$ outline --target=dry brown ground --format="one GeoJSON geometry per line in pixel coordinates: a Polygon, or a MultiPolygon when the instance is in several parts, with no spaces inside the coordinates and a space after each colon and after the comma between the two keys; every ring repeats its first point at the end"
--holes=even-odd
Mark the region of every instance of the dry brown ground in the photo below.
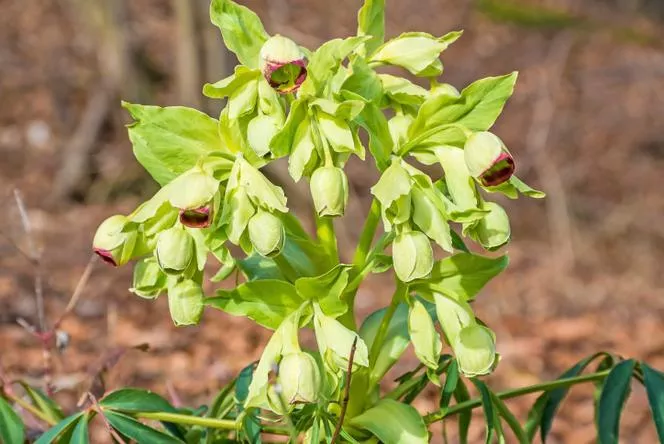
{"type": "MultiPolygon", "coordinates": [[[[517,156],[519,175],[550,193],[547,201],[506,201],[513,225],[510,269],[486,289],[477,302],[477,313],[496,330],[503,359],[490,384],[496,389],[518,386],[553,377],[582,357],[601,349],[644,360],[664,369],[663,228],[664,198],[661,175],[664,164],[664,57],[661,45],[662,25],[650,17],[602,2],[537,2],[603,23],[599,29],[544,30],[523,28],[490,20],[467,3],[448,0],[389,1],[388,33],[419,29],[437,34],[463,27],[467,33],[445,56],[447,81],[461,87],[478,77],[520,70],[520,83],[496,130],[517,156]],[[636,33],[656,37],[648,41],[631,38],[636,33]]],[[[49,199],[60,154],[80,119],[85,102],[99,84],[95,43],[81,26],[80,16],[65,1],[1,0],[0,5],[0,169],[1,231],[25,248],[26,243],[10,193],[17,186],[26,197],[39,245],[43,246],[46,305],[50,320],[63,310],[89,258],[90,242],[97,224],[109,214],[129,211],[151,187],[140,177],[121,123],[126,120],[117,106],[95,144],[95,185],[83,204],[49,199]]],[[[241,319],[210,311],[199,328],[175,329],[168,318],[166,300],[148,302],[129,295],[130,270],[97,266],[80,303],[62,326],[71,336],[71,346],[58,358],[56,381],[63,389],[57,397],[73,406],[90,369],[112,347],[150,343],[150,352],[131,351],[112,372],[109,386],[134,385],[166,393],[169,384],[185,402],[203,403],[238,370],[257,357],[269,333],[241,319]]],[[[34,269],[5,239],[0,239],[0,361],[11,374],[39,380],[42,362],[40,346],[15,323],[18,316],[34,321],[36,310],[32,293],[34,269]]],[[[295,34],[309,43],[353,33],[356,1],[332,2],[298,0],[258,1],[245,2],[263,13],[269,31],[295,34]]],[[[173,11],[166,0],[148,0],[132,4],[130,37],[140,42],[146,59],[160,75],[159,92],[151,100],[157,104],[177,104],[170,66],[174,65],[173,11]]],[[[574,390],[554,425],[551,443],[586,443],[594,440],[591,393],[574,390]]],[[[644,392],[637,387],[624,413],[622,438],[625,443],[656,442],[644,392]]],[[[354,163],[349,166],[359,202],[352,205],[341,230],[346,246],[355,238],[368,202],[367,190],[376,177],[364,164],[354,163]]],[[[390,284],[377,279],[361,289],[359,304],[364,315],[387,301],[390,284]]],[[[514,404],[523,418],[530,401],[514,404]]],[[[431,409],[432,392],[419,405],[431,409]]],[[[473,437],[480,441],[482,430],[478,426],[473,437]]]]}

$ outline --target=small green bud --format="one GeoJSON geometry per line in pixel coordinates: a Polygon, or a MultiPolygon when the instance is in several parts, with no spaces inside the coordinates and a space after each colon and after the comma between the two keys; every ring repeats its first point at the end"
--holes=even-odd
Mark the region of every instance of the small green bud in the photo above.
{"type": "Polygon", "coordinates": [[[103,221],[98,228],[93,240],[93,250],[103,261],[111,265],[116,266],[122,265],[128,262],[131,258],[136,243],[137,235],[136,231],[124,232],[123,230],[125,226],[129,221],[124,215],[114,215],[103,221]]]}
{"type": "Polygon", "coordinates": [[[247,127],[247,141],[252,150],[260,157],[266,156],[270,151],[270,143],[275,134],[280,130],[280,120],[274,117],[267,115],[258,115],[250,121],[247,127]]]}
{"type": "Polygon", "coordinates": [[[314,357],[310,354],[306,352],[297,352],[285,355],[279,365],[278,383],[281,387],[284,398],[289,404],[304,403],[314,403],[318,401],[321,391],[321,374],[317,363],[314,357]]]}
{"type": "Polygon", "coordinates": [[[260,68],[267,82],[276,90],[280,93],[291,93],[296,91],[307,77],[306,60],[303,52],[292,40],[277,34],[266,41],[260,51],[260,68]]]}
{"type": "Polygon", "coordinates": [[[505,210],[499,204],[492,202],[484,202],[483,209],[491,211],[486,216],[478,221],[477,224],[470,229],[470,233],[471,237],[482,245],[486,250],[493,251],[498,249],[509,242],[511,232],[510,227],[509,218],[505,210]]]}
{"type": "Polygon", "coordinates": [[[409,282],[413,280],[426,277],[432,270],[434,261],[432,249],[428,237],[423,233],[416,231],[409,231],[397,235],[392,244],[392,249],[395,273],[400,280],[404,282],[409,282]]]}
{"type": "Polygon", "coordinates": [[[168,289],[168,298],[170,315],[174,323],[178,326],[198,324],[202,315],[204,307],[204,295],[201,285],[192,280],[187,279],[176,283],[168,289]]]}
{"type": "Polygon", "coordinates": [[[160,268],[165,272],[171,274],[179,274],[186,270],[194,260],[195,254],[195,247],[194,240],[190,234],[181,226],[176,226],[160,233],[157,238],[155,253],[156,258],[160,268]]]}
{"type": "Polygon", "coordinates": [[[273,214],[264,210],[260,210],[250,218],[247,226],[250,240],[255,250],[261,255],[266,257],[278,254],[284,246],[285,238],[285,230],[283,224],[280,219],[273,214]]]}
{"type": "Polygon", "coordinates": [[[462,329],[452,347],[457,359],[460,371],[467,377],[471,377],[488,374],[492,371],[496,359],[495,340],[495,336],[492,331],[485,327],[477,324],[473,324],[462,329]]]}
{"type": "Polygon", "coordinates": [[[481,182],[485,186],[497,186],[509,180],[515,169],[515,164],[511,155],[507,150],[501,139],[489,132],[484,131],[472,134],[467,140],[464,147],[464,152],[465,162],[471,175],[481,182]]]}
{"type": "Polygon", "coordinates": [[[165,288],[167,277],[163,272],[154,258],[146,258],[136,263],[133,274],[133,284],[130,291],[138,296],[149,299],[157,298],[165,288]]]}
{"type": "Polygon", "coordinates": [[[310,188],[316,211],[319,217],[329,216],[334,217],[343,216],[347,203],[349,195],[348,188],[348,181],[343,169],[336,167],[322,167],[315,170],[311,177],[310,188]]]}

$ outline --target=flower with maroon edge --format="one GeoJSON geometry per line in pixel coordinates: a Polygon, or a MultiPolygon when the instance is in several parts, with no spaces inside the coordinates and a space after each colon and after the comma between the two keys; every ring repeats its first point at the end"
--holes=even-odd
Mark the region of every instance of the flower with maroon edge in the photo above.
{"type": "Polygon", "coordinates": [[[93,240],[93,250],[103,261],[113,266],[118,266],[126,263],[130,260],[136,243],[137,235],[136,231],[123,231],[126,225],[129,221],[124,215],[114,215],[103,221],[98,228],[93,240]]]}
{"type": "Polygon", "coordinates": [[[471,175],[477,179],[483,186],[490,187],[497,186],[509,180],[513,174],[515,169],[514,159],[508,151],[501,139],[488,131],[473,133],[466,142],[464,148],[464,156],[466,164],[471,175]]]}
{"type": "Polygon", "coordinates": [[[169,200],[172,206],[179,210],[179,218],[181,223],[186,226],[192,228],[206,228],[211,224],[213,216],[212,205],[214,196],[219,190],[219,181],[200,168],[194,168],[180,176],[169,184],[169,200]]]}
{"type": "Polygon", "coordinates": [[[260,67],[263,74],[268,83],[277,91],[283,94],[295,92],[305,80],[307,75],[306,60],[303,51],[292,40],[277,34],[266,41],[260,51],[260,67]]]}

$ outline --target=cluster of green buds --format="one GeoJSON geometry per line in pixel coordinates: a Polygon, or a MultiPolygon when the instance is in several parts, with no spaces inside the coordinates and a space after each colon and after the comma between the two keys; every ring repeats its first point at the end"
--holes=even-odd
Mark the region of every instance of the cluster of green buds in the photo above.
{"type": "Polygon", "coordinates": [[[356,430],[366,430],[367,415],[404,411],[404,403],[379,401],[378,384],[410,344],[435,384],[445,343],[450,347],[461,373],[469,377],[490,373],[498,361],[495,334],[474,315],[470,304],[485,283],[506,268],[506,257],[485,257],[470,252],[463,239],[470,239],[487,251],[498,250],[510,241],[510,225],[506,210],[489,198],[497,192],[513,200],[520,195],[543,197],[515,176],[515,161],[503,142],[490,131],[513,91],[517,73],[478,80],[461,90],[437,80],[444,70],[440,56],[462,33],[453,31],[440,37],[413,31],[384,41],[384,0],[366,0],[358,16],[358,34],[329,41],[312,52],[282,35],[269,36],[255,13],[231,0],[211,0],[211,19],[240,63],[230,76],[202,88],[207,97],[227,100],[217,119],[186,107],[157,107],[124,103],[135,121],[128,127],[136,158],[163,188],[129,215],[114,215],[101,224],[92,244],[104,262],[117,266],[136,259],[132,293],[151,300],[167,292],[171,315],[177,326],[198,323],[206,306],[249,318],[274,331],[255,370],[244,408],[264,408],[281,415],[314,403],[336,415],[345,380],[353,374],[347,417],[356,430]],[[371,190],[374,200],[352,264],[340,263],[332,219],[344,216],[349,199],[349,181],[344,169],[352,155],[363,161],[369,152],[381,176],[371,190]],[[285,156],[293,181],[308,180],[318,236],[311,236],[289,210],[285,193],[260,170],[268,164],[285,156]],[[383,272],[393,267],[397,289],[391,306],[371,314],[357,330],[353,306],[358,287],[367,274],[383,272]],[[220,263],[220,270],[208,280],[219,283],[236,271],[233,289],[218,290],[209,298],[202,291],[209,255],[220,263]],[[318,352],[302,351],[297,334],[302,327],[314,330],[318,352]],[[412,79],[380,72],[385,65],[406,70],[412,79]],[[412,162],[441,167],[435,180],[412,162]],[[374,231],[382,218],[384,234],[374,242],[374,231]]]}

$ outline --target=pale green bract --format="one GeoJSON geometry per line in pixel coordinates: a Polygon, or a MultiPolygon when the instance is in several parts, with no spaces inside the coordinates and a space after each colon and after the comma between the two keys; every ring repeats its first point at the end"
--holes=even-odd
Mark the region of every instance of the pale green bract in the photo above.
{"type": "MultiPolygon", "coordinates": [[[[442,79],[444,51],[462,35],[457,30],[438,37],[424,32],[407,32],[393,38],[385,37],[385,0],[365,0],[358,14],[357,35],[336,38],[310,50],[285,36],[268,34],[256,13],[231,0],[210,0],[210,18],[239,62],[231,74],[203,86],[205,97],[226,101],[217,117],[187,107],[162,107],[123,103],[133,120],[127,128],[136,158],[162,188],[128,215],[114,215],[102,222],[93,241],[96,253],[115,266],[137,259],[130,292],[149,300],[166,293],[172,320],[178,326],[198,324],[206,307],[249,319],[273,332],[252,372],[247,369],[229,401],[219,401],[232,416],[237,438],[256,443],[267,420],[276,422],[275,429],[289,424],[312,444],[331,439],[339,422],[338,442],[425,443],[430,438],[424,418],[410,403],[428,383],[439,384],[445,374],[443,396],[452,397],[450,372],[470,378],[490,373],[498,363],[496,335],[475,316],[471,303],[485,285],[507,267],[507,256],[485,256],[469,251],[496,251],[510,242],[511,228],[506,208],[490,200],[495,192],[514,199],[520,195],[538,198],[544,195],[513,175],[515,162],[498,135],[489,132],[512,94],[517,73],[475,80],[460,91],[442,79]],[[368,274],[390,272],[396,282],[391,304],[370,314],[356,327],[357,306],[368,294],[361,285],[368,274]],[[368,179],[373,202],[354,254],[348,248],[348,238],[361,230],[351,227],[338,246],[335,231],[348,211],[362,209],[352,201],[368,179]],[[381,382],[411,346],[422,366],[399,377],[397,389],[382,394],[381,382]],[[308,181],[311,199],[288,199],[280,168],[285,166],[294,182],[308,181]],[[371,156],[378,174],[347,175],[346,165],[363,161],[371,156]],[[291,207],[300,211],[312,204],[316,235],[305,229],[291,207]],[[318,351],[302,350],[299,333],[305,329],[313,334],[301,344],[316,344],[318,351]],[[209,283],[221,282],[211,298],[204,295],[209,283]],[[415,162],[434,167],[435,180],[415,162]],[[402,68],[403,76],[385,66],[402,68]],[[281,166],[272,162],[285,157],[281,166]]],[[[210,442],[222,435],[206,435],[210,442]]]]}

